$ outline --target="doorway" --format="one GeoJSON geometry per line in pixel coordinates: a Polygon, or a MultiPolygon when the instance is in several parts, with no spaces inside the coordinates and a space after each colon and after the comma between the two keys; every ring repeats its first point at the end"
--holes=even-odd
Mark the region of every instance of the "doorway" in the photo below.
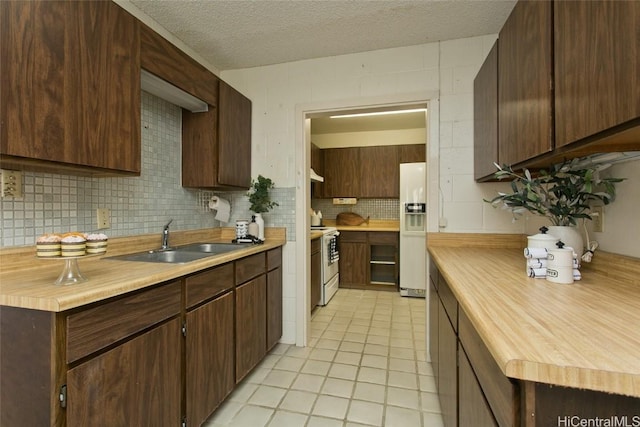
{"type": "MultiPolygon", "coordinates": [[[[433,156],[429,154],[438,152],[439,119],[439,105],[436,93],[419,93],[401,96],[394,96],[369,99],[361,99],[302,105],[296,107],[296,134],[300,136],[301,143],[297,145],[296,158],[297,183],[296,196],[296,237],[298,249],[296,253],[296,346],[306,346],[309,338],[310,313],[306,301],[310,298],[308,286],[310,282],[310,267],[309,263],[310,245],[310,217],[308,213],[311,207],[310,173],[311,161],[311,121],[315,119],[321,120],[331,115],[353,113],[414,109],[419,106],[427,108],[426,129],[427,159],[433,156]]],[[[428,231],[437,231],[438,193],[438,171],[437,164],[431,169],[427,166],[429,212],[434,211],[436,220],[434,225],[428,222],[428,231]]],[[[437,153],[433,158],[437,159],[437,153]]]]}

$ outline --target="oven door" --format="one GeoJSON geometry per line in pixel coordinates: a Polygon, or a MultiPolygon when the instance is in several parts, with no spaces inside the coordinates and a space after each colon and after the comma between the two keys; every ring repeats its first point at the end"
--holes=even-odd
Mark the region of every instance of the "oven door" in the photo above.
{"type": "Polygon", "coordinates": [[[322,280],[323,284],[327,283],[332,278],[339,272],[339,256],[337,242],[337,234],[323,235],[322,260],[322,280]]]}
{"type": "Polygon", "coordinates": [[[328,304],[328,303],[338,290],[339,286],[339,274],[335,274],[328,282],[322,285],[322,295],[320,305],[324,306],[328,304]]]}

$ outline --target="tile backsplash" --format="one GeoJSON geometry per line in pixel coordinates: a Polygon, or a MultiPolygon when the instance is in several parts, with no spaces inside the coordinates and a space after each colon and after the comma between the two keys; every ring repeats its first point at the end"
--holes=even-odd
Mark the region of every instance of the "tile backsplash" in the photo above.
{"type": "Polygon", "coordinates": [[[334,205],[331,199],[311,199],[311,207],[316,211],[321,210],[324,219],[335,219],[339,213],[348,211],[356,213],[365,218],[369,216],[372,219],[399,220],[399,199],[358,199],[356,205],[334,205]]]}
{"type": "MultiPolygon", "coordinates": [[[[92,232],[96,227],[96,208],[108,208],[111,212],[111,228],[102,230],[111,237],[153,233],[160,233],[165,223],[174,218],[171,229],[182,230],[224,226],[232,226],[236,219],[250,219],[249,203],[244,191],[230,192],[213,192],[182,188],[181,181],[181,108],[149,94],[142,92],[142,169],[140,177],[97,178],[27,172],[23,176],[23,195],[21,199],[6,198],[1,200],[2,214],[0,226],[0,241],[2,247],[32,245],[42,233],[76,231],[92,232]],[[230,222],[220,224],[208,207],[208,202],[213,193],[229,200],[232,205],[230,222]]],[[[280,205],[264,216],[266,226],[286,227],[288,240],[295,240],[295,188],[277,188],[272,190],[272,199],[280,205]]]]}

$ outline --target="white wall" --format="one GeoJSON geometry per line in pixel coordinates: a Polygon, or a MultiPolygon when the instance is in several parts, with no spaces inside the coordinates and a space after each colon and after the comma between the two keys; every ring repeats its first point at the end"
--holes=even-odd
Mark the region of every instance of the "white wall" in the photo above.
{"type": "MultiPolygon", "coordinates": [[[[416,93],[439,93],[437,129],[431,129],[427,162],[439,168],[440,188],[430,192],[430,203],[435,206],[441,205],[441,210],[448,220],[447,232],[469,231],[478,232],[522,232],[525,224],[512,224],[510,215],[491,208],[481,199],[491,197],[499,186],[495,184],[475,184],[473,177],[473,79],[494,41],[496,36],[485,36],[437,43],[295,62],[270,66],[222,72],[221,77],[253,101],[253,175],[261,174],[270,177],[280,186],[295,186],[299,184],[296,174],[297,153],[305,148],[303,131],[298,133],[296,111],[302,105],[317,105],[362,100],[361,105],[370,105],[370,100],[388,97],[401,100],[404,94],[412,100],[416,93]]],[[[307,243],[302,236],[294,242],[288,242],[285,249],[285,327],[283,341],[293,342],[296,331],[295,318],[295,309],[297,270],[295,255],[307,243]]],[[[296,214],[299,222],[305,221],[306,212],[301,211],[296,214]]],[[[309,160],[307,155],[299,158],[309,160]]]]}

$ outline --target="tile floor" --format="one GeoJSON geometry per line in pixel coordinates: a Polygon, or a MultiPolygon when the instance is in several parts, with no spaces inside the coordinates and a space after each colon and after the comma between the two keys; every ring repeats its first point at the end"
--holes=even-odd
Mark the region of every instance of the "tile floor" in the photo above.
{"type": "Polygon", "coordinates": [[[443,425],[430,362],[426,362],[425,339],[425,299],[403,298],[394,292],[369,291],[340,289],[329,305],[318,309],[312,318],[310,345],[306,348],[280,344],[254,369],[204,425],[206,426],[257,427],[265,426],[288,427],[378,426],[391,427],[438,427],[443,425]]]}

